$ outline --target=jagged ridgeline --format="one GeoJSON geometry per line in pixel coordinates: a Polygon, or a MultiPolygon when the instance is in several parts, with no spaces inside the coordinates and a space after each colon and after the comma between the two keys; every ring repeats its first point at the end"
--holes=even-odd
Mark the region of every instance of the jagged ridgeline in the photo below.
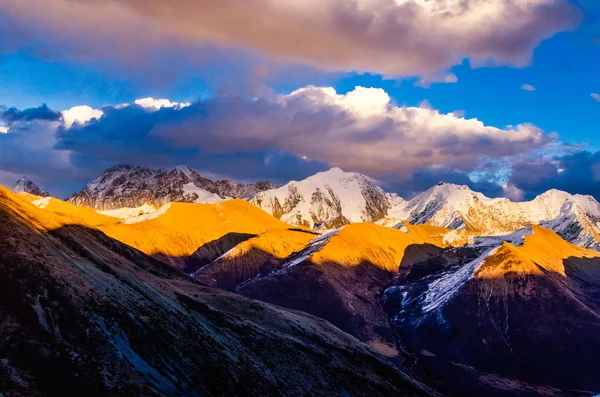
{"type": "Polygon", "coordinates": [[[357,173],[344,172],[338,168],[316,174],[302,181],[293,181],[279,188],[270,182],[243,184],[228,180],[212,182],[188,167],[181,166],[169,171],[120,165],[111,168],[68,200],[73,204],[104,210],[130,208],[135,212],[145,205],[157,208],[171,202],[215,203],[234,198],[243,198],[285,223],[317,229],[334,229],[347,224],[363,222],[376,222],[389,227],[401,226],[405,220],[413,224],[426,224],[460,230],[468,230],[480,235],[494,235],[510,233],[532,224],[547,227],[574,244],[588,248],[600,249],[600,205],[592,196],[574,195],[553,189],[528,202],[514,202],[505,198],[491,199],[464,186],[441,183],[408,201],[393,193],[386,192],[368,177],[357,173]]]}

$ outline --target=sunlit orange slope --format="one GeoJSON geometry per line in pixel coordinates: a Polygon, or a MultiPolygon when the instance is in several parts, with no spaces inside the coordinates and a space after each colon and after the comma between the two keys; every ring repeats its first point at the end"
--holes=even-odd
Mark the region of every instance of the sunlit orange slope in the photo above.
{"type": "Polygon", "coordinates": [[[121,221],[117,218],[111,217],[99,214],[94,210],[89,208],[77,206],[52,197],[48,197],[44,198],[38,198],[31,203],[46,211],[67,216],[78,222],[76,223],[92,228],[100,228],[104,226],[113,225],[121,221]]]}
{"type": "Polygon", "coordinates": [[[550,230],[539,226],[533,226],[533,234],[525,237],[523,246],[514,246],[505,242],[497,251],[488,257],[475,274],[479,278],[498,279],[508,274],[517,275],[542,275],[548,272],[566,277],[567,273],[566,264],[573,271],[584,277],[591,277],[596,281],[600,281],[600,252],[579,247],[569,243],[550,230]],[[595,264],[591,263],[591,258],[595,264]]]}
{"type": "Polygon", "coordinates": [[[318,233],[297,229],[271,229],[266,232],[239,244],[225,255],[198,271],[195,277],[204,282],[225,289],[232,289],[241,283],[258,275],[275,269],[282,265],[289,256],[304,249],[311,240],[319,236],[318,233]]]}
{"type": "Polygon", "coordinates": [[[219,262],[225,262],[229,265],[236,263],[241,263],[248,260],[255,262],[267,261],[271,258],[278,259],[285,259],[293,253],[301,250],[313,239],[319,235],[318,233],[305,231],[298,229],[272,229],[246,241],[237,246],[226,255],[219,259],[219,262]],[[263,259],[257,259],[258,255],[263,259]]]}
{"type": "Polygon", "coordinates": [[[0,186],[0,198],[2,209],[21,216],[36,230],[45,232],[58,229],[64,226],[71,225],[80,225],[88,227],[94,227],[99,223],[113,222],[118,220],[108,217],[101,216],[93,211],[74,206],[57,199],[47,198],[49,204],[47,209],[40,208],[32,203],[29,199],[37,197],[32,195],[16,194],[6,188],[0,186]]]}
{"type": "Polygon", "coordinates": [[[256,235],[273,228],[286,229],[286,225],[257,207],[242,200],[232,200],[214,204],[203,204],[171,203],[169,208],[163,215],[147,221],[133,224],[115,224],[101,228],[107,235],[136,248],[147,254],[178,258],[188,257],[196,252],[203,245],[225,237],[230,233],[256,235]]]}
{"type": "Polygon", "coordinates": [[[450,245],[443,241],[443,231],[450,231],[445,229],[423,225],[407,225],[408,232],[392,229],[369,223],[359,223],[345,226],[337,235],[332,237],[328,243],[309,258],[315,264],[335,263],[347,267],[353,267],[365,263],[369,263],[389,271],[397,271],[400,263],[408,246],[427,244],[442,247],[450,245]]]}
{"type": "Polygon", "coordinates": [[[30,193],[24,192],[20,192],[16,194],[18,195],[17,196],[29,202],[37,200],[44,198],[30,193]]]}

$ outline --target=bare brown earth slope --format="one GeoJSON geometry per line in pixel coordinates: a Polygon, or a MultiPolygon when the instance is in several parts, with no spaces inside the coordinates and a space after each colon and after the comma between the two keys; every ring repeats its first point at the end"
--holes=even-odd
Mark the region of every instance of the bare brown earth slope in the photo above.
{"type": "Polygon", "coordinates": [[[432,394],[395,368],[360,342],[324,321],[302,313],[292,312],[204,286],[171,267],[79,223],[77,219],[39,209],[0,187],[0,391],[7,396],[218,396],[226,395],[255,396],[330,396],[334,395],[371,396],[421,396],[432,394]]]}

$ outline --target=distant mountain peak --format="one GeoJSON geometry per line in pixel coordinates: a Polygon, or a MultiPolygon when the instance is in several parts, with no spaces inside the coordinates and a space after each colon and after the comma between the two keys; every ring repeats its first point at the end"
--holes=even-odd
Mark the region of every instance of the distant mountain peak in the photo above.
{"type": "Polygon", "coordinates": [[[327,229],[340,227],[346,224],[360,222],[374,222],[386,217],[390,208],[402,202],[397,196],[389,195],[378,186],[368,177],[358,173],[345,172],[339,168],[335,167],[327,171],[320,172],[301,181],[293,181],[280,188],[259,193],[252,199],[253,203],[274,216],[290,224],[297,224],[315,228],[323,228],[327,229]]]}
{"type": "Polygon", "coordinates": [[[187,176],[191,176],[195,171],[188,166],[184,165],[180,165],[176,167],[171,171],[179,171],[186,175],[187,176]]]}
{"type": "Polygon", "coordinates": [[[22,193],[22,192],[31,194],[42,197],[46,197],[49,196],[49,193],[41,190],[35,183],[28,178],[23,175],[11,188],[12,191],[16,193],[22,193]]]}
{"type": "Polygon", "coordinates": [[[69,202],[102,210],[112,210],[122,208],[136,208],[148,203],[158,207],[169,202],[182,202],[211,203],[222,201],[227,198],[241,198],[248,199],[261,191],[276,187],[271,182],[260,182],[252,184],[243,184],[232,181],[220,181],[214,182],[201,176],[198,172],[188,166],[180,165],[170,170],[149,168],[122,164],[110,167],[81,191],[70,198],[69,202]]]}

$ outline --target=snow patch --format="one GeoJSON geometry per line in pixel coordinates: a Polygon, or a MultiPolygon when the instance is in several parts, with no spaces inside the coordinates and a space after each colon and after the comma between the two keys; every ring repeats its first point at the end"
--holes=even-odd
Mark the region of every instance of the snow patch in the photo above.
{"type": "Polygon", "coordinates": [[[487,249],[480,257],[467,264],[462,266],[457,270],[446,274],[429,284],[428,289],[423,299],[422,310],[423,314],[429,313],[439,308],[449,301],[459,290],[473,275],[483,262],[491,255],[495,254],[499,247],[487,249]]]}
{"type": "Polygon", "coordinates": [[[32,205],[33,204],[42,209],[45,209],[50,203],[52,198],[51,197],[48,197],[44,198],[32,201],[32,205]]]}
{"type": "Polygon", "coordinates": [[[192,199],[196,194],[197,198],[193,201],[197,203],[212,204],[222,202],[225,200],[218,195],[217,195],[199,187],[192,183],[188,183],[183,186],[184,197],[192,199]]]}
{"type": "MultiPolygon", "coordinates": [[[[123,220],[123,223],[129,224],[136,223],[146,220],[155,218],[156,217],[154,213],[158,210],[153,206],[147,203],[142,206],[135,208],[122,208],[111,210],[96,210],[99,214],[116,218],[123,220]]],[[[167,211],[165,208],[161,214],[167,211]]]]}
{"type": "Polygon", "coordinates": [[[300,252],[288,261],[283,265],[282,269],[286,269],[297,265],[308,259],[311,255],[320,250],[323,246],[327,244],[334,235],[338,234],[341,228],[329,232],[314,239],[307,245],[305,249],[300,252]]]}
{"type": "Polygon", "coordinates": [[[512,233],[502,236],[488,236],[478,237],[474,238],[474,242],[467,246],[474,248],[489,247],[497,247],[501,245],[506,241],[514,246],[522,246],[524,242],[525,236],[532,235],[534,234],[532,227],[528,227],[516,231],[512,233]]]}

